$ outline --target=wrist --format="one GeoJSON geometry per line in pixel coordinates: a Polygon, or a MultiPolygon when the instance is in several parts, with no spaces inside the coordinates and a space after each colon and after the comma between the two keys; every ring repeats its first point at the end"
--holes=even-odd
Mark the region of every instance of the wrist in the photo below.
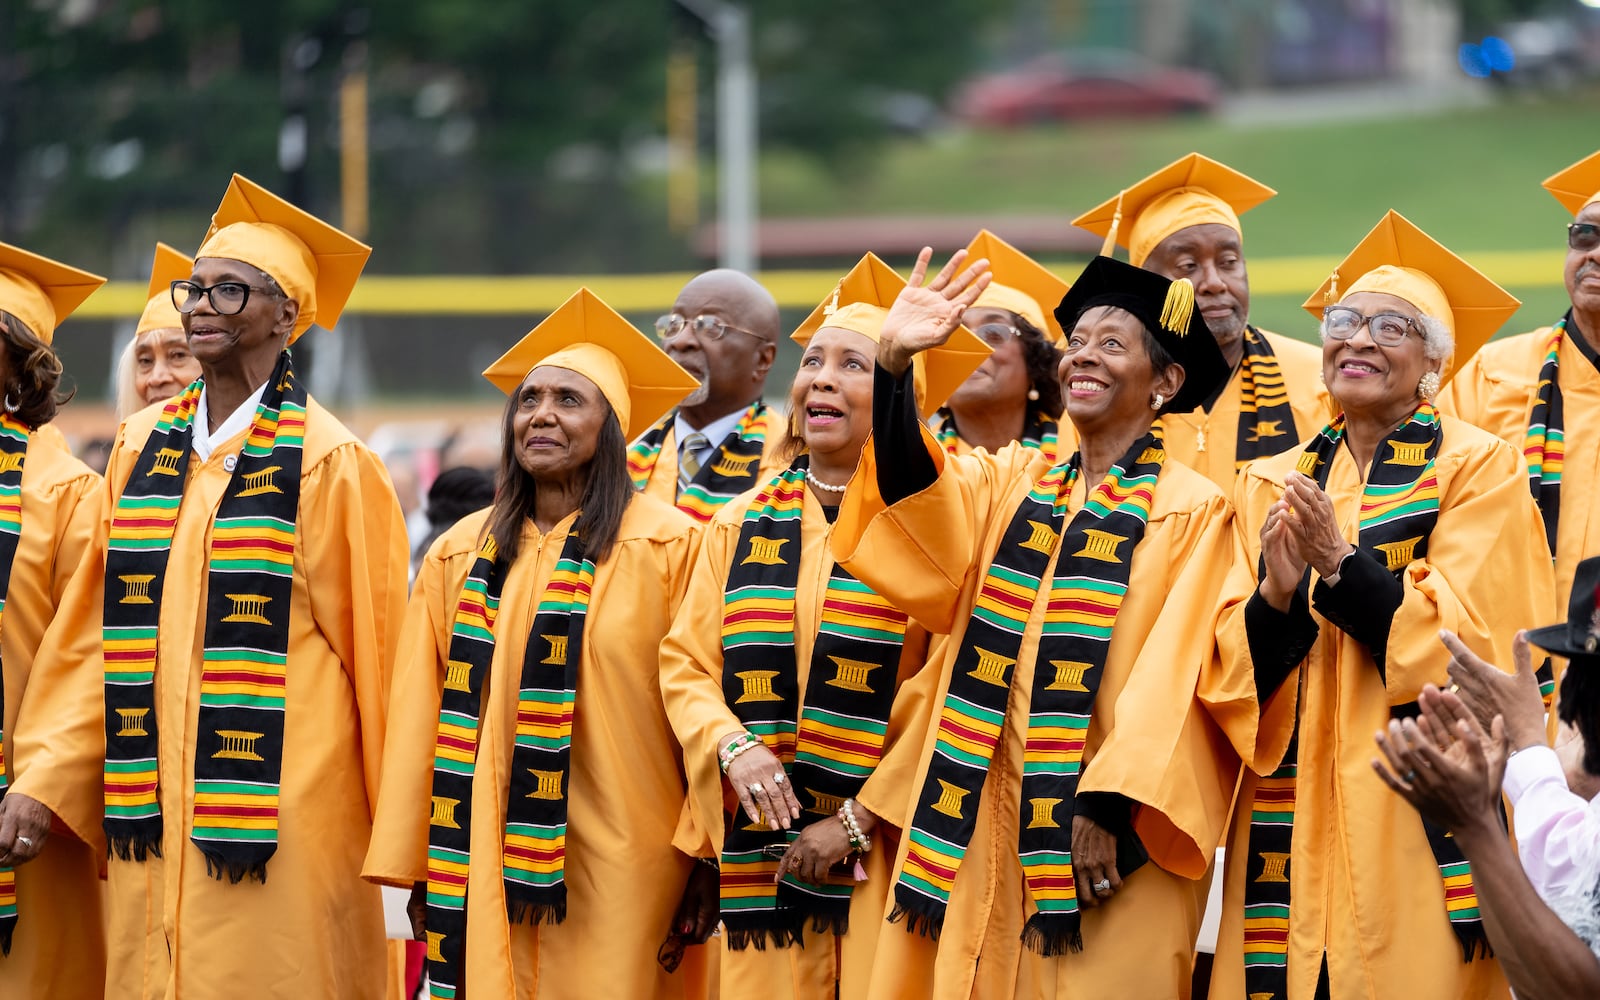
{"type": "Polygon", "coordinates": [[[1264,602],[1278,612],[1284,614],[1288,613],[1292,604],[1293,590],[1289,588],[1282,588],[1274,585],[1270,578],[1258,584],[1258,592],[1264,602]]]}
{"type": "Polygon", "coordinates": [[[1346,543],[1343,549],[1335,554],[1331,560],[1326,560],[1323,565],[1316,567],[1318,573],[1329,587],[1338,585],[1341,572],[1346,560],[1357,551],[1354,546],[1346,543]]]}
{"type": "Polygon", "coordinates": [[[889,340],[880,341],[877,359],[877,364],[887,373],[896,378],[901,377],[911,365],[912,355],[902,349],[896,344],[889,340]]]}

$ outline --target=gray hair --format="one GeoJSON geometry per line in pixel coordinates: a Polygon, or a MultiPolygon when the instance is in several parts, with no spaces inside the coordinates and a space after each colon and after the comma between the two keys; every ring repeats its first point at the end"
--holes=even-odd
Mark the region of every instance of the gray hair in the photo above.
{"type": "MultiPolygon", "coordinates": [[[[1454,348],[1453,336],[1440,320],[1425,314],[1419,314],[1418,323],[1422,331],[1425,356],[1431,360],[1444,360],[1450,357],[1454,348]]],[[[1319,337],[1322,342],[1327,342],[1326,321],[1322,319],[1319,323],[1319,337]]]]}

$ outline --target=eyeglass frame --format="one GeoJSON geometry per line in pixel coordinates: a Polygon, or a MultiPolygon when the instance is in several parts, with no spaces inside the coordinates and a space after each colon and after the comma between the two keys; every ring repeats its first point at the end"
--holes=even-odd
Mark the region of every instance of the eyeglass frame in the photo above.
{"type": "Polygon", "coordinates": [[[988,344],[993,348],[998,348],[999,344],[1004,343],[1004,339],[998,343],[991,342],[982,334],[982,330],[992,328],[1007,331],[1015,338],[1022,338],[1022,332],[1019,328],[1012,324],[1000,322],[989,322],[970,328],[972,333],[981,340],[988,344]]]}
{"type": "Polygon", "coordinates": [[[1329,338],[1341,342],[1346,342],[1353,338],[1363,327],[1367,328],[1369,336],[1375,344],[1384,347],[1398,347],[1404,344],[1406,337],[1414,333],[1421,339],[1426,339],[1426,335],[1420,323],[1408,316],[1392,311],[1384,311],[1368,315],[1348,306],[1330,305],[1323,309],[1323,329],[1329,338]],[[1381,339],[1371,325],[1372,321],[1381,318],[1395,318],[1404,321],[1406,325],[1406,331],[1400,338],[1391,343],[1381,339]],[[1329,316],[1336,311],[1345,312],[1355,316],[1361,321],[1352,328],[1347,336],[1341,337],[1334,334],[1328,327],[1329,316]]]}
{"type": "Polygon", "coordinates": [[[217,282],[209,286],[204,286],[189,279],[177,279],[170,282],[169,291],[173,307],[182,315],[191,315],[198,306],[201,298],[206,299],[214,312],[219,315],[232,316],[241,314],[248,304],[251,291],[282,297],[283,293],[277,288],[251,285],[247,282],[232,280],[217,282]],[[238,309],[228,313],[219,307],[214,297],[215,290],[221,287],[231,285],[241,287],[245,290],[238,309]],[[179,286],[186,286],[190,289],[181,303],[178,298],[179,286]],[[185,303],[190,303],[192,298],[192,303],[186,310],[185,303]]]}
{"type": "Polygon", "coordinates": [[[714,342],[722,340],[728,331],[738,332],[757,339],[761,339],[757,334],[730,324],[718,317],[708,313],[701,313],[691,319],[674,312],[659,317],[655,322],[655,329],[658,340],[664,342],[675,336],[687,327],[697,339],[703,337],[714,342]],[[714,321],[716,333],[712,334],[709,330],[703,333],[696,329],[702,319],[714,321]],[[680,320],[675,328],[667,329],[662,328],[664,323],[670,324],[672,320],[680,320]]]}
{"type": "Polygon", "coordinates": [[[1600,224],[1574,222],[1567,225],[1567,241],[1569,249],[1575,251],[1583,253],[1591,252],[1600,247],[1600,224]],[[1586,232],[1592,236],[1593,242],[1587,246],[1579,246],[1577,240],[1580,232],[1586,232]]]}

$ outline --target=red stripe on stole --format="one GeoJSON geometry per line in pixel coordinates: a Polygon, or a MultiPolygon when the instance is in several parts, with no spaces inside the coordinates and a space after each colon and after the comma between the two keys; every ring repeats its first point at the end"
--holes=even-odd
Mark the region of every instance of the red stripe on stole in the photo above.
{"type": "Polygon", "coordinates": [[[152,644],[148,649],[114,650],[106,650],[103,654],[103,659],[121,662],[127,662],[154,661],[156,650],[152,644]]]}
{"type": "Polygon", "coordinates": [[[1046,889],[1053,888],[1065,892],[1072,890],[1074,886],[1073,878],[1070,874],[1062,875],[1041,875],[1035,874],[1028,879],[1031,885],[1046,889]]]}
{"type": "Polygon", "coordinates": [[[261,807],[226,805],[203,805],[197,803],[194,807],[194,816],[225,817],[230,816],[260,818],[272,818],[278,815],[278,807],[261,807]]]}
{"type": "Polygon", "coordinates": [[[1288,938],[1288,929],[1264,928],[1246,928],[1244,936],[1244,941],[1247,946],[1254,944],[1270,944],[1282,946],[1286,946],[1288,938]]]}
{"type": "Polygon", "coordinates": [[[176,521],[176,510],[170,515],[144,516],[131,516],[119,515],[114,518],[114,526],[126,528],[141,528],[164,529],[176,521]]]}
{"type": "Polygon", "coordinates": [[[459,874],[452,871],[445,871],[430,866],[428,870],[429,880],[442,884],[464,887],[467,881],[466,873],[459,874]]]}
{"type": "Polygon", "coordinates": [[[1259,803],[1276,803],[1293,804],[1296,797],[1294,788],[1283,789],[1258,786],[1255,795],[1255,801],[1259,803]]]}
{"type": "Polygon", "coordinates": [[[774,610],[758,609],[747,609],[727,615],[724,620],[725,624],[732,625],[743,624],[749,622],[761,622],[765,623],[778,622],[787,622],[793,617],[774,610]]]}
{"type": "Polygon", "coordinates": [[[291,542],[278,540],[265,537],[256,537],[247,539],[227,538],[218,538],[213,540],[212,545],[213,551],[220,550],[245,549],[267,549],[286,554],[292,554],[295,545],[291,542]]]}
{"type": "Polygon", "coordinates": [[[1452,900],[1466,898],[1472,898],[1476,896],[1475,887],[1470,883],[1462,885],[1447,886],[1445,890],[1447,901],[1452,900]]]}
{"type": "Polygon", "coordinates": [[[1032,593],[1024,595],[1011,593],[1004,590],[986,585],[982,590],[980,596],[980,604],[984,598],[1007,607],[1025,613],[1031,611],[1033,600],[1032,593]]]}
{"type": "Polygon", "coordinates": [[[131,795],[152,792],[157,788],[157,781],[153,779],[142,781],[130,781],[112,780],[109,776],[105,782],[106,787],[115,790],[116,794],[131,795]]]}
{"type": "Polygon", "coordinates": [[[262,672],[243,670],[230,670],[226,671],[206,670],[203,677],[214,683],[241,682],[281,687],[285,685],[285,678],[283,674],[274,674],[262,672]]]}
{"type": "Polygon", "coordinates": [[[956,870],[932,858],[914,845],[908,849],[908,863],[913,857],[919,866],[931,874],[944,881],[954,881],[956,870]]]}
{"type": "Polygon", "coordinates": [[[774,858],[770,862],[774,867],[764,872],[758,870],[753,873],[746,871],[735,872],[730,870],[724,871],[721,880],[723,886],[729,888],[759,888],[764,887],[770,890],[774,885],[774,877],[773,873],[778,859],[774,858]]]}
{"type": "Polygon", "coordinates": [[[1085,740],[1081,738],[1067,738],[1063,739],[1029,736],[1026,742],[1026,749],[1036,751],[1069,754],[1075,751],[1081,753],[1085,745],[1085,740]]]}
{"type": "Polygon", "coordinates": [[[869,742],[861,739],[848,739],[818,732],[807,732],[804,743],[868,757],[875,757],[881,749],[881,744],[869,742]]]}
{"type": "Polygon", "coordinates": [[[436,747],[446,747],[472,753],[476,747],[476,741],[440,733],[436,735],[436,747]]]}
{"type": "Polygon", "coordinates": [[[826,599],[824,603],[824,609],[837,609],[859,617],[873,618],[891,622],[902,622],[907,620],[907,616],[891,607],[846,600],[826,599]]]}
{"type": "Polygon", "coordinates": [[[950,718],[941,720],[941,728],[948,732],[954,733],[969,741],[992,748],[997,744],[997,736],[984,733],[979,733],[950,718]]]}
{"type": "Polygon", "coordinates": [[[564,852],[564,848],[548,848],[540,849],[527,847],[519,844],[507,843],[504,848],[504,856],[537,862],[559,860],[564,852]]]}

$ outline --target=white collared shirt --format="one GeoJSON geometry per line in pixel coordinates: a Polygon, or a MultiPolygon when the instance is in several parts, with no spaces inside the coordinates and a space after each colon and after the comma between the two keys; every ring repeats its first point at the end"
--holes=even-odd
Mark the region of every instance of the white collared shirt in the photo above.
{"type": "Polygon", "coordinates": [[[267,386],[265,381],[257,390],[248,397],[219,425],[214,433],[207,433],[210,422],[207,388],[203,386],[197,406],[195,422],[193,426],[193,451],[203,461],[207,461],[218,447],[234,436],[248,428],[263,397],[267,386]]]}
{"type": "Polygon", "coordinates": [[[704,435],[709,443],[698,451],[697,457],[702,465],[726,437],[733,432],[748,409],[746,407],[712,421],[704,427],[696,429],[688,423],[679,411],[674,420],[674,439],[677,444],[680,463],[683,455],[683,443],[689,434],[697,432],[704,435]]]}

